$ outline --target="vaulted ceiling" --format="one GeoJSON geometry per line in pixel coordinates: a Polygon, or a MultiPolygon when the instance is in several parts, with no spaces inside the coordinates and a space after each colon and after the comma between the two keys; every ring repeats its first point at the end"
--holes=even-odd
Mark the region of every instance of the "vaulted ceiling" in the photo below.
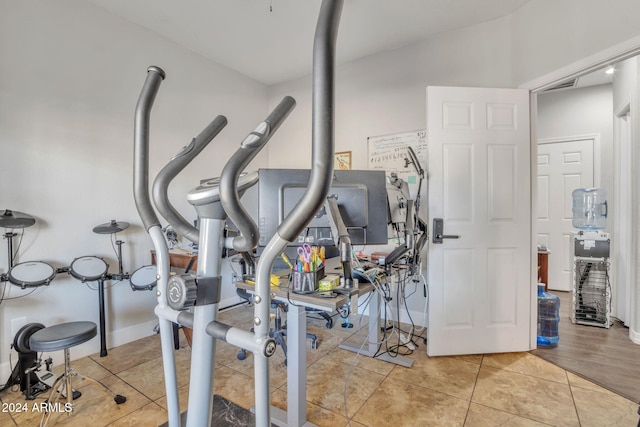
{"type": "MultiPolygon", "coordinates": [[[[313,38],[321,0],[86,0],[131,22],[146,28],[203,56],[268,85],[274,84],[310,74],[311,70],[313,38]]],[[[343,62],[402,47],[426,39],[436,34],[454,30],[506,16],[511,14],[530,0],[345,0],[338,35],[337,60],[343,62]]]]}

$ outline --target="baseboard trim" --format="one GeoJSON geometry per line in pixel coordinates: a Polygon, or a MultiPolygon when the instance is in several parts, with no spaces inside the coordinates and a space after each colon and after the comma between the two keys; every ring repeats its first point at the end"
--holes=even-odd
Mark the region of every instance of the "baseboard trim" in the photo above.
{"type": "MultiPolygon", "coordinates": [[[[155,334],[154,328],[158,325],[158,318],[156,317],[148,321],[120,329],[112,332],[108,332],[106,336],[107,348],[108,350],[155,334]]],[[[100,351],[100,346],[99,335],[92,339],[92,340],[72,348],[70,352],[71,361],[92,355],[97,355],[100,351]]],[[[0,385],[3,385],[10,375],[13,368],[11,363],[15,364],[18,360],[18,354],[12,349],[11,361],[0,363],[0,385]]],[[[42,358],[45,359],[51,356],[54,366],[64,364],[63,351],[43,354],[42,358]]],[[[224,299],[219,303],[219,307],[224,308],[235,305],[245,301],[236,296],[224,299]]]]}
{"type": "Polygon", "coordinates": [[[631,328],[629,330],[629,337],[631,341],[635,344],[636,344],[640,345],[640,333],[631,328]]]}

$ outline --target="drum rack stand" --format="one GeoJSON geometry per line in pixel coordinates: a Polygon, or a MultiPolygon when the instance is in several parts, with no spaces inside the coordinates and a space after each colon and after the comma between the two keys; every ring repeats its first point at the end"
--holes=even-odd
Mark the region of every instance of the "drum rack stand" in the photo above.
{"type": "Polygon", "coordinates": [[[13,238],[17,236],[17,233],[11,232],[6,232],[3,236],[3,238],[7,239],[7,248],[8,266],[8,270],[10,270],[13,266],[13,238]]]}
{"type": "MultiPolygon", "coordinates": [[[[122,246],[125,242],[121,240],[117,239],[115,243],[117,247],[116,254],[118,265],[118,273],[114,274],[107,273],[104,278],[98,279],[99,328],[100,346],[100,357],[104,357],[108,355],[106,340],[106,313],[104,293],[105,289],[104,284],[104,280],[131,280],[131,274],[123,272],[122,255],[122,246]]],[[[109,224],[105,224],[95,228],[94,231],[99,234],[111,234],[114,229],[105,228],[109,224]],[[102,227],[100,232],[96,231],[98,227],[102,227]]],[[[178,348],[178,334],[176,325],[174,329],[174,337],[176,348],[178,348]]],[[[110,226],[114,227],[118,224],[126,224],[124,228],[128,227],[128,223],[118,223],[113,219],[110,226]]],[[[186,272],[191,268],[194,260],[191,260],[186,272]]]]}
{"type": "Polygon", "coordinates": [[[106,340],[106,314],[104,293],[105,289],[104,284],[105,279],[108,280],[129,280],[130,276],[129,274],[123,272],[122,257],[122,247],[123,241],[118,239],[115,243],[117,246],[118,274],[111,274],[107,273],[105,277],[98,279],[98,293],[99,315],[99,325],[100,347],[100,357],[104,357],[108,355],[106,340]]]}

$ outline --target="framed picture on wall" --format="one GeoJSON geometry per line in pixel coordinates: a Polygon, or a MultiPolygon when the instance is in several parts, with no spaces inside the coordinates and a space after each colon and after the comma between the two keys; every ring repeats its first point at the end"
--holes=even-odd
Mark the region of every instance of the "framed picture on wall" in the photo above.
{"type": "Polygon", "coordinates": [[[351,170],[351,161],[352,151],[344,151],[342,152],[336,152],[334,160],[334,169],[345,170],[351,170]]]}

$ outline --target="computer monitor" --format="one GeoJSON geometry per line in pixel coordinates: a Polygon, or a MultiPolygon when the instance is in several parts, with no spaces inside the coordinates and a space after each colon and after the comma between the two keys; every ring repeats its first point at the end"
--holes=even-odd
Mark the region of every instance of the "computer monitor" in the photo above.
{"type": "MultiPolygon", "coordinates": [[[[387,217],[388,207],[385,172],[380,170],[335,170],[328,197],[336,197],[342,219],[348,231],[352,245],[387,244],[387,217]]],[[[260,234],[258,249],[265,246],[275,234],[279,225],[303,196],[309,181],[310,169],[260,169],[259,173],[258,188],[258,223],[260,234]]],[[[304,230],[290,246],[298,246],[304,243],[322,246],[331,246],[335,244],[331,231],[327,214],[323,206],[304,230]]]]}

